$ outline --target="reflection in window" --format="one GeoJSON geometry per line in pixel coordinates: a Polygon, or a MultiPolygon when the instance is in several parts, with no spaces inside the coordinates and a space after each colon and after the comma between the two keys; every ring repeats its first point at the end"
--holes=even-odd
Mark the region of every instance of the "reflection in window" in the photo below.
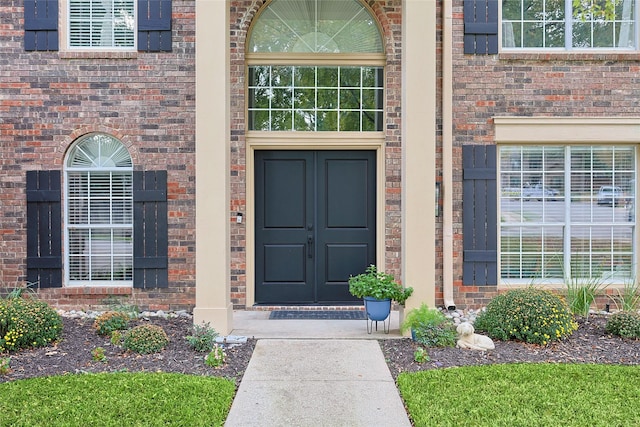
{"type": "Polygon", "coordinates": [[[249,70],[249,129],[254,130],[287,131],[381,131],[383,124],[383,67],[259,66],[251,66],[249,70]]]}
{"type": "Polygon", "coordinates": [[[507,48],[537,48],[584,49],[604,48],[631,49],[637,48],[636,29],[638,20],[636,11],[638,0],[577,1],[573,0],[502,0],[502,47],[507,48]]]}
{"type": "Polygon", "coordinates": [[[501,276],[504,282],[529,283],[535,280],[560,280],[564,278],[610,280],[623,280],[631,278],[634,260],[633,237],[635,225],[635,191],[636,185],[635,152],[633,147],[599,146],[505,146],[500,148],[500,250],[501,276]]]}

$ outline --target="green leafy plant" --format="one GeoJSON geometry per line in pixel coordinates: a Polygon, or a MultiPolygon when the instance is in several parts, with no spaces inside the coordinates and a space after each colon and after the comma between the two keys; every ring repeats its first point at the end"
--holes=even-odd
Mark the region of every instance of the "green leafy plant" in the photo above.
{"type": "Polygon", "coordinates": [[[3,299],[0,300],[0,352],[15,350],[24,348],[45,346],[59,337],[63,327],[61,316],[51,307],[43,301],[28,296],[3,299]]]}
{"type": "Polygon", "coordinates": [[[431,347],[443,347],[454,346],[456,343],[457,335],[454,329],[454,325],[444,316],[441,311],[435,308],[430,308],[424,303],[419,307],[408,311],[405,318],[400,327],[403,333],[410,330],[415,341],[423,345],[431,347]]]}
{"type": "Polygon", "coordinates": [[[130,318],[129,315],[123,312],[113,311],[108,311],[98,316],[95,320],[93,326],[99,335],[111,335],[114,331],[127,329],[130,318]]]}
{"type": "Polygon", "coordinates": [[[8,357],[4,358],[0,358],[0,375],[5,375],[9,373],[10,371],[10,359],[11,358],[8,357]]]}
{"type": "Polygon", "coordinates": [[[223,347],[215,344],[209,353],[205,357],[205,365],[216,368],[220,367],[225,364],[226,357],[226,353],[223,347]]]}
{"type": "Polygon", "coordinates": [[[475,321],[474,326],[477,331],[483,331],[493,338],[500,340],[516,340],[536,344],[545,345],[552,341],[560,340],[569,336],[576,330],[578,326],[569,307],[563,298],[548,291],[531,286],[526,288],[510,290],[493,298],[486,307],[486,311],[479,314],[475,321]]]}
{"type": "Polygon", "coordinates": [[[401,332],[404,333],[408,331],[414,330],[423,325],[437,325],[441,324],[447,320],[440,310],[429,307],[423,303],[417,308],[412,309],[407,312],[403,321],[400,327],[401,332]]]}
{"type": "Polygon", "coordinates": [[[629,280],[624,283],[622,288],[615,289],[613,295],[609,295],[609,297],[619,311],[637,311],[640,307],[640,286],[637,280],[629,280]]]}
{"type": "Polygon", "coordinates": [[[429,347],[451,347],[456,345],[457,338],[457,334],[455,330],[455,326],[450,321],[446,321],[440,324],[430,324],[422,325],[415,329],[414,333],[416,342],[429,347]]]}
{"type": "Polygon", "coordinates": [[[91,352],[93,362],[94,361],[102,362],[106,362],[107,359],[105,353],[105,349],[101,347],[95,347],[91,352]]]}
{"type": "Polygon", "coordinates": [[[130,330],[124,335],[123,344],[123,348],[137,353],[146,354],[159,352],[168,345],[169,339],[166,333],[160,326],[154,325],[139,325],[130,330]]]}
{"type": "Polygon", "coordinates": [[[409,287],[404,288],[400,284],[396,282],[392,275],[379,271],[376,266],[370,265],[366,270],[366,272],[349,278],[349,290],[352,295],[359,298],[368,297],[379,299],[391,299],[399,304],[403,305],[413,292],[413,288],[409,287]]]}
{"type": "Polygon", "coordinates": [[[122,338],[122,333],[120,330],[116,330],[111,333],[110,340],[111,344],[115,346],[119,346],[121,344],[122,338]]]}
{"type": "Polygon", "coordinates": [[[414,352],[414,360],[418,363],[422,363],[427,362],[431,359],[430,358],[427,352],[423,347],[418,347],[414,352]]]}
{"type": "Polygon", "coordinates": [[[609,333],[625,338],[633,338],[640,339],[640,314],[637,312],[632,312],[621,312],[615,313],[609,317],[605,329],[609,333]]]}
{"type": "Polygon", "coordinates": [[[208,322],[200,325],[194,324],[193,327],[193,334],[185,337],[191,348],[199,352],[210,351],[214,347],[218,333],[210,325],[208,322]]]}
{"type": "Polygon", "coordinates": [[[567,292],[567,302],[572,313],[579,316],[588,317],[590,309],[597,296],[605,289],[600,278],[596,278],[584,279],[570,278],[565,279],[565,285],[567,292]]]}

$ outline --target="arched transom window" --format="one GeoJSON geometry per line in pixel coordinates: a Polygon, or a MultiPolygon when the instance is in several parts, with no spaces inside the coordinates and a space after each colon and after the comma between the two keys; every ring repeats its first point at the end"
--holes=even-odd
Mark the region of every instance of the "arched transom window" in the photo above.
{"type": "Polygon", "coordinates": [[[358,0],[272,0],[260,13],[253,24],[247,45],[248,79],[248,130],[270,131],[381,131],[383,127],[384,95],[384,58],[382,38],[377,23],[368,7],[358,0]]]}
{"type": "Polygon", "coordinates": [[[132,161],[129,153],[123,144],[112,136],[97,133],[84,136],[76,142],[70,151],[65,166],[66,200],[65,207],[65,227],[66,281],[68,285],[104,284],[130,285],[132,281],[133,253],[133,205],[132,182],[132,161]]]}

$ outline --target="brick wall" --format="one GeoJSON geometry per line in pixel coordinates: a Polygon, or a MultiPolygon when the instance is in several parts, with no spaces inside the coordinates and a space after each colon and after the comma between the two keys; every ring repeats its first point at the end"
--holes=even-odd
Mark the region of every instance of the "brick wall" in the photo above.
{"type": "Polygon", "coordinates": [[[27,170],[61,169],[67,150],[76,138],[89,132],[106,132],[118,138],[129,148],[136,170],[168,170],[169,232],[169,288],[143,291],[118,288],[64,289],[42,290],[43,297],[62,307],[87,308],[97,305],[111,293],[140,304],[141,308],[191,309],[195,300],[195,2],[186,0],[172,0],[173,51],[165,53],[144,53],[96,54],[53,52],[26,52],[23,48],[23,9],[21,0],[7,0],[0,4],[0,139],[0,287],[24,286],[26,249],[26,211],[25,178],[27,170]]]}
{"type": "Polygon", "coordinates": [[[462,287],[462,164],[461,153],[463,144],[493,144],[494,135],[493,116],[534,116],[617,117],[640,116],[640,53],[630,54],[567,54],[561,53],[545,54],[463,55],[463,17],[462,0],[455,0],[453,6],[454,51],[453,56],[454,75],[453,80],[454,193],[453,200],[455,302],[460,307],[484,306],[497,290],[493,287],[462,287]]]}
{"type": "MultiPolygon", "coordinates": [[[[402,47],[401,26],[401,0],[372,1],[367,1],[380,23],[384,34],[387,57],[386,80],[386,136],[385,155],[386,171],[385,194],[385,271],[400,277],[401,255],[401,180],[401,51],[402,47]]],[[[230,12],[231,96],[231,211],[245,213],[246,201],[246,159],[245,74],[244,55],[247,32],[256,13],[263,4],[262,0],[232,1],[230,12]]],[[[238,225],[232,218],[231,227],[231,300],[236,308],[245,307],[247,287],[254,284],[246,282],[246,229],[244,223],[238,225]]]]}

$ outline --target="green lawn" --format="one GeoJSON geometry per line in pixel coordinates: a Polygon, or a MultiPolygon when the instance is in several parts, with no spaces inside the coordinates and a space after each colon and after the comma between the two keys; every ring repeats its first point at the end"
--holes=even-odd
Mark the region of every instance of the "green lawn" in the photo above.
{"type": "Polygon", "coordinates": [[[416,426],[612,426],[640,426],[640,411],[637,406],[640,401],[640,366],[557,364],[506,364],[443,369],[399,374],[398,385],[411,417],[416,426]]]}
{"type": "Polygon", "coordinates": [[[222,426],[228,414],[235,391],[234,381],[219,378],[165,373],[112,373],[108,374],[83,374],[46,377],[22,380],[0,384],[0,426],[128,426],[222,426]]]}

